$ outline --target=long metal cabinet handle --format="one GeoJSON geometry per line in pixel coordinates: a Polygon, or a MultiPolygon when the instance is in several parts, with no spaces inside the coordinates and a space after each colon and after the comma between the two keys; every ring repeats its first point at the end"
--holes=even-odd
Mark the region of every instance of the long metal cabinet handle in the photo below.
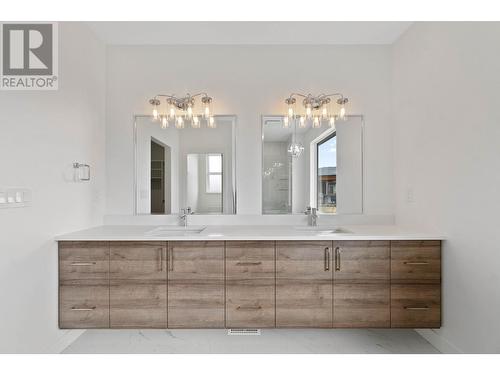
{"type": "Polygon", "coordinates": [[[430,308],[427,306],[405,306],[404,309],[409,310],[427,310],[430,308]]]}
{"type": "Polygon", "coordinates": [[[75,262],[70,264],[72,265],[70,266],[89,266],[96,265],[96,262],[75,262]]]}
{"type": "Polygon", "coordinates": [[[236,265],[241,266],[260,265],[263,263],[259,261],[256,262],[237,262],[236,265]]]}
{"type": "Polygon", "coordinates": [[[94,307],[87,307],[89,308],[85,307],[86,308],[80,307],[81,308],[77,307],[72,307],[71,310],[76,311],[92,311],[96,309],[96,306],[92,306],[94,307]]]}
{"type": "Polygon", "coordinates": [[[324,269],[325,271],[329,271],[330,267],[329,268],[330,260],[330,249],[329,247],[325,247],[324,252],[325,252],[324,257],[324,269]]]}
{"type": "Polygon", "coordinates": [[[415,261],[405,261],[404,264],[409,265],[425,265],[429,264],[429,262],[421,261],[423,262],[415,261]]]}
{"type": "Polygon", "coordinates": [[[168,257],[169,265],[169,271],[173,271],[174,269],[174,264],[173,253],[173,249],[171,248],[169,248],[169,253],[168,257]]]}
{"type": "Polygon", "coordinates": [[[163,249],[161,248],[156,249],[158,250],[158,254],[159,268],[160,271],[163,271],[163,249]]]}
{"type": "Polygon", "coordinates": [[[336,271],[340,271],[341,267],[340,251],[340,247],[337,246],[335,249],[335,269],[336,271]]]}
{"type": "Polygon", "coordinates": [[[240,310],[259,310],[263,308],[260,306],[239,306],[235,309],[240,310]]]}

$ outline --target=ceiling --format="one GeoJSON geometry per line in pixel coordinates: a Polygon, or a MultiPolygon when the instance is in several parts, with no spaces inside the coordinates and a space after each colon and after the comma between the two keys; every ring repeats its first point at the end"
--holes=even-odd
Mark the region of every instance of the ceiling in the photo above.
{"type": "Polygon", "coordinates": [[[410,26],[412,22],[297,22],[292,22],[86,22],[89,26],[106,44],[115,45],[175,45],[216,44],[220,45],[243,44],[263,44],[267,45],[282,44],[307,44],[328,45],[391,44],[399,38],[410,26]]]}

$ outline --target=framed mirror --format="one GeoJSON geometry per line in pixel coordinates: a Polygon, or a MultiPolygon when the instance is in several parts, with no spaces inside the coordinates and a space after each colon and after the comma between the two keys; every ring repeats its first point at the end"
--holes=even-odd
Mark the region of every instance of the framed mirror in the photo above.
{"type": "Polygon", "coordinates": [[[364,126],[363,117],[359,115],[346,116],[345,121],[338,121],[333,128],[327,124],[318,127],[308,126],[301,127],[298,123],[283,124],[283,116],[267,115],[262,117],[262,214],[303,214],[307,206],[318,208],[318,214],[363,214],[363,132],[364,126]]]}
{"type": "Polygon", "coordinates": [[[171,126],[163,129],[158,121],[153,121],[153,116],[137,115],[134,119],[135,187],[135,215],[157,214],[178,214],[183,208],[190,208],[193,214],[236,214],[235,136],[236,116],[230,115],[215,116],[216,128],[192,128],[188,126],[181,128],[171,126]]]}

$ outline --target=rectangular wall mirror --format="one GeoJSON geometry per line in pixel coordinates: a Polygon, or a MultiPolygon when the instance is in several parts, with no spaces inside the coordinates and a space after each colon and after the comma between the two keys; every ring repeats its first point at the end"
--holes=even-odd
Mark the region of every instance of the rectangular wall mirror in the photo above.
{"type": "Polygon", "coordinates": [[[301,127],[292,120],[287,128],[283,126],[283,116],[262,116],[262,214],[303,214],[307,206],[316,207],[319,214],[359,214],[363,212],[363,116],[347,116],[344,121],[337,121],[334,128],[326,125],[316,128],[311,126],[301,127]],[[296,146],[296,155],[292,156],[290,147],[296,146]]]}
{"type": "Polygon", "coordinates": [[[190,208],[193,214],[236,214],[235,163],[235,136],[236,116],[215,116],[216,128],[192,128],[188,126],[179,129],[172,125],[162,130],[159,121],[153,121],[152,116],[135,116],[134,126],[135,136],[135,206],[136,214],[178,214],[183,208],[190,208]]]}

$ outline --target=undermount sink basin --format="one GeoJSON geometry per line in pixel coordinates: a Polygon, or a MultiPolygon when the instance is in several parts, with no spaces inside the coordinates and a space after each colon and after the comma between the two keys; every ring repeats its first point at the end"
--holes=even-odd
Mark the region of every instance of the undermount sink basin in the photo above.
{"type": "Polygon", "coordinates": [[[200,226],[188,226],[184,227],[180,226],[162,226],[154,229],[150,231],[146,232],[146,235],[162,237],[167,236],[172,236],[187,235],[198,234],[207,228],[206,227],[200,226]]]}
{"type": "Polygon", "coordinates": [[[301,232],[310,234],[325,235],[341,232],[340,228],[328,226],[297,226],[293,228],[295,232],[301,232]]]}

